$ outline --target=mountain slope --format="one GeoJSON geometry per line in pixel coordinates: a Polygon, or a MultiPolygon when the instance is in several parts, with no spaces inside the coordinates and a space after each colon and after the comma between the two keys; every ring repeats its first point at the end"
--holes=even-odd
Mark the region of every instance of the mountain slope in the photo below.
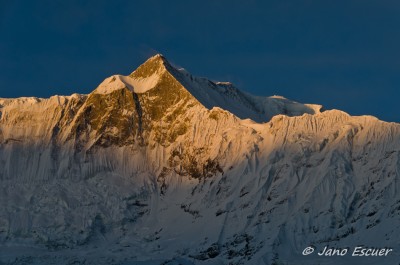
{"type": "Polygon", "coordinates": [[[279,114],[284,114],[290,116],[297,116],[306,113],[313,114],[321,112],[323,106],[310,104],[302,104],[288,100],[282,97],[275,96],[266,98],[253,96],[243,92],[234,87],[231,83],[225,82],[213,82],[205,78],[195,77],[182,68],[174,68],[162,55],[158,54],[150,59],[129,76],[143,81],[136,82],[138,85],[142,83],[147,84],[154,82],[154,76],[157,76],[158,67],[160,64],[192,95],[204,106],[209,109],[217,107],[227,110],[239,117],[243,119],[249,118],[259,122],[263,122],[268,121],[272,117],[279,114]]]}
{"type": "MultiPolygon", "coordinates": [[[[399,170],[400,166],[400,124],[381,122],[370,116],[353,117],[338,110],[321,111],[320,105],[305,105],[280,98],[260,98],[243,93],[229,84],[213,82],[192,76],[184,70],[175,68],[162,55],[155,55],[128,76],[116,75],[106,79],[89,95],[55,96],[48,99],[29,98],[0,99],[0,250],[0,261],[7,264],[273,264],[376,264],[376,257],[369,258],[301,256],[303,249],[311,244],[321,251],[325,245],[342,248],[359,246],[399,248],[400,243],[396,235],[400,230],[399,170]]],[[[379,257],[379,262],[388,263],[399,260],[399,253],[395,251],[386,257],[379,257]]]]}

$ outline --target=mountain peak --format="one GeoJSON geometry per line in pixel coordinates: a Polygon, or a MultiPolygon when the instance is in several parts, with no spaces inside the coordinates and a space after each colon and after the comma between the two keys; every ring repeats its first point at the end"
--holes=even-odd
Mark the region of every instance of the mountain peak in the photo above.
{"type": "Polygon", "coordinates": [[[312,114],[320,113],[323,110],[321,105],[303,104],[292,101],[285,98],[276,96],[267,98],[254,96],[239,90],[232,84],[228,82],[214,82],[207,79],[208,78],[195,77],[185,70],[172,66],[162,54],[156,54],[147,60],[128,76],[115,75],[105,80],[95,91],[96,94],[109,94],[117,90],[126,88],[138,94],[146,93],[153,88],[158,88],[157,91],[166,90],[170,93],[180,93],[181,89],[188,92],[200,103],[209,110],[215,107],[219,107],[232,113],[242,119],[249,118],[257,122],[266,122],[276,115],[283,114],[290,116],[297,116],[305,113],[312,114]],[[173,91],[172,87],[179,88],[173,91]]]}
{"type": "Polygon", "coordinates": [[[155,73],[159,73],[163,72],[169,67],[171,67],[169,63],[165,57],[161,54],[157,54],[151,57],[138,67],[135,71],[130,74],[130,77],[137,79],[144,78],[146,78],[155,74],[155,73]]]}
{"type": "Polygon", "coordinates": [[[160,54],[157,54],[151,57],[145,61],[142,65],[150,63],[153,63],[166,66],[166,65],[170,65],[168,61],[163,55],[159,53],[160,54]]]}
{"type": "Polygon", "coordinates": [[[166,59],[161,53],[157,53],[159,54],[154,55],[147,60],[159,60],[166,61],[166,59]]]}
{"type": "Polygon", "coordinates": [[[116,75],[110,77],[104,80],[98,87],[95,91],[95,93],[102,94],[107,94],[111,93],[116,90],[127,88],[132,91],[136,93],[144,93],[153,88],[157,84],[161,77],[167,70],[167,68],[171,67],[165,57],[161,54],[156,54],[147,60],[128,76],[116,75]]]}

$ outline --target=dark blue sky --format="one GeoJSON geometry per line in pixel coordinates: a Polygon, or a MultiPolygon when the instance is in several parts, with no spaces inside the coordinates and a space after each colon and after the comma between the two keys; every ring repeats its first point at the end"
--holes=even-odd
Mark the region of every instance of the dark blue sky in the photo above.
{"type": "Polygon", "coordinates": [[[185,67],[191,74],[208,77],[213,80],[234,82],[241,89],[254,94],[267,96],[276,94],[305,103],[318,103],[330,108],[340,109],[355,115],[368,114],[376,116],[383,120],[400,122],[400,113],[397,108],[400,95],[400,2],[396,0],[390,1],[346,0],[302,1],[298,0],[288,1],[217,1],[99,1],[6,1],[0,0],[0,97],[38,96],[47,97],[56,94],[89,93],[106,77],[116,73],[128,74],[148,57],[159,52],[163,54],[173,63],[185,67]]]}

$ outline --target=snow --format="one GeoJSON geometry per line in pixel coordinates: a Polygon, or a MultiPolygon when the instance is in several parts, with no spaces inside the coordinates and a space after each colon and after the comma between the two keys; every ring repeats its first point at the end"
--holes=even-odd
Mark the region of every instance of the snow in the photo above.
{"type": "Polygon", "coordinates": [[[213,82],[205,78],[194,77],[185,70],[179,69],[170,71],[178,81],[198,100],[207,108],[219,107],[229,111],[242,119],[249,118],[257,122],[267,122],[274,116],[280,114],[285,114],[291,116],[297,116],[305,113],[314,114],[320,113],[322,109],[322,105],[307,104],[303,104],[292,101],[280,96],[264,97],[255,96],[241,91],[229,82],[213,82]]]}
{"type": "Polygon", "coordinates": [[[144,93],[153,88],[157,85],[158,82],[160,77],[160,73],[158,72],[155,73],[149,77],[138,79],[131,78],[129,77],[125,77],[125,79],[131,80],[131,85],[136,93],[144,93]]]}
{"type": "Polygon", "coordinates": [[[147,61],[152,62],[156,61],[156,69],[150,76],[137,78],[133,78],[129,76],[115,75],[104,80],[95,91],[95,93],[104,94],[108,94],[120,89],[127,88],[139,94],[145,93],[156,86],[163,74],[167,72],[174,78],[202,104],[207,108],[219,107],[229,111],[242,119],[249,118],[257,122],[268,122],[274,115],[283,114],[290,116],[298,116],[305,113],[312,114],[320,113],[323,109],[321,105],[309,104],[303,104],[289,100],[281,96],[261,97],[252,95],[241,91],[229,82],[213,82],[207,79],[193,76],[183,68],[175,68],[165,60],[163,56],[159,54],[152,57],[147,61]]]}
{"type": "MultiPolygon", "coordinates": [[[[0,99],[0,264],[273,264],[377,264],[394,264],[400,257],[398,250],[386,258],[331,258],[301,255],[302,250],[310,244],[320,249],[324,246],[353,247],[360,245],[398,248],[400,227],[400,124],[387,123],[370,116],[353,117],[339,110],[320,111],[320,105],[305,105],[280,97],[255,97],[241,92],[228,83],[212,83],[205,79],[173,74],[194,96],[190,103],[197,101],[203,104],[187,104],[184,111],[172,121],[152,121],[145,126],[157,126],[166,139],[173,130],[173,122],[184,122],[188,130],[169,144],[160,144],[154,129],[146,133],[147,146],[139,143],[76,150],[76,117],[84,111],[86,95],[57,96],[46,99],[30,98],[0,99]],[[181,174],[185,161],[194,157],[199,169],[204,170],[207,159],[217,160],[224,173],[218,171],[210,177],[199,180],[188,174],[181,174]],[[71,115],[71,120],[61,123],[63,115],[71,115]],[[173,151],[180,155],[171,160],[173,151]]],[[[105,80],[93,93],[105,95],[126,87],[143,95],[142,100],[151,100],[144,94],[157,84],[156,75],[142,80],[116,75],[105,80]]],[[[96,140],[94,132],[88,129],[81,135],[88,135],[90,148],[96,140]]],[[[123,109],[121,119],[133,114],[134,110],[123,109]]],[[[110,131],[118,131],[117,125],[104,123],[110,131]]],[[[166,117],[175,111],[171,108],[163,110],[166,117]]]]}
{"type": "Polygon", "coordinates": [[[114,75],[106,79],[96,88],[95,93],[100,94],[108,94],[120,89],[127,88],[132,91],[136,93],[144,93],[156,86],[159,80],[160,73],[156,73],[146,78],[136,79],[132,78],[129,76],[118,75],[114,75]]]}

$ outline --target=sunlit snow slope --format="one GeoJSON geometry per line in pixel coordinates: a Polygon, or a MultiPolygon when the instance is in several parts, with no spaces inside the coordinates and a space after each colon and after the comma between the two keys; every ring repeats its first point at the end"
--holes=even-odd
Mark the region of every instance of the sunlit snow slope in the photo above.
{"type": "Polygon", "coordinates": [[[0,99],[0,264],[398,264],[400,257],[400,124],[382,122],[371,116],[354,117],[337,110],[323,110],[320,105],[302,104],[280,97],[258,97],[242,92],[229,83],[214,82],[193,76],[185,70],[174,67],[161,55],[155,55],[128,76],[115,75],[105,79],[90,95],[54,96],[48,99],[32,98],[0,99]],[[362,245],[372,247],[391,247],[394,251],[386,257],[320,257],[316,255],[302,256],[303,249],[311,245],[320,250],[325,246],[344,248],[362,245]]]}

